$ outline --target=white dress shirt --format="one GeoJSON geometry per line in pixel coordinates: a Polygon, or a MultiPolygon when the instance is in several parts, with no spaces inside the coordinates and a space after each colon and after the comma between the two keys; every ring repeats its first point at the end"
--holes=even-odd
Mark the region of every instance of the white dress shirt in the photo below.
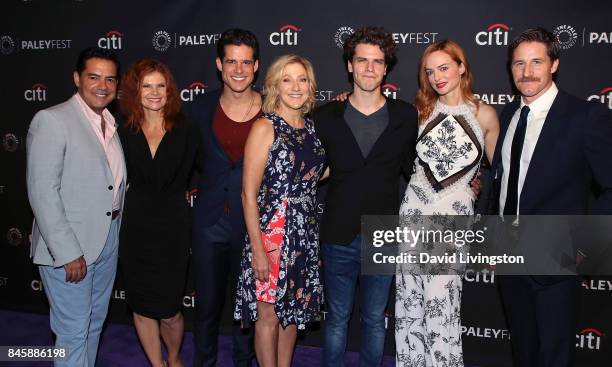
{"type": "MultiPolygon", "coordinates": [[[[518,188],[517,213],[520,213],[520,199],[522,190],[532,156],[548,113],[558,93],[558,89],[553,81],[553,85],[542,95],[534,101],[528,104],[530,111],[527,117],[527,123],[523,147],[521,155],[520,167],[518,179],[518,188]]],[[[511,154],[512,142],[522,107],[526,105],[522,97],[519,108],[515,112],[512,118],[506,133],[501,150],[501,155],[503,170],[499,201],[499,216],[503,215],[507,192],[510,169],[511,154]]]]}

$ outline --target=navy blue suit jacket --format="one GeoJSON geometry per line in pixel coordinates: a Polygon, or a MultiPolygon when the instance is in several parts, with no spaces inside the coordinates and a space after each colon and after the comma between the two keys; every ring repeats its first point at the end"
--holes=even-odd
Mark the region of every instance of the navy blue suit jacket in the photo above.
{"type": "Polygon", "coordinates": [[[194,207],[194,228],[208,227],[216,224],[224,211],[227,202],[232,230],[238,237],[243,237],[246,230],[244,222],[241,198],[243,159],[233,163],[217,139],[212,127],[215,111],[218,105],[222,90],[219,89],[211,92],[194,101],[189,109],[190,120],[199,125],[201,133],[201,148],[197,159],[200,170],[199,180],[197,186],[198,192],[194,207]]]}
{"type": "MultiPolygon", "coordinates": [[[[549,111],[532,156],[520,197],[519,215],[563,215],[612,214],[612,115],[600,104],[581,100],[560,90],[557,95],[549,111]],[[595,200],[591,200],[594,186],[598,188],[598,194],[595,200]]],[[[488,213],[499,214],[499,198],[503,169],[501,157],[501,150],[507,130],[513,115],[520,106],[518,99],[505,107],[501,115],[501,128],[493,159],[491,177],[491,192],[489,196],[488,213]]]]}

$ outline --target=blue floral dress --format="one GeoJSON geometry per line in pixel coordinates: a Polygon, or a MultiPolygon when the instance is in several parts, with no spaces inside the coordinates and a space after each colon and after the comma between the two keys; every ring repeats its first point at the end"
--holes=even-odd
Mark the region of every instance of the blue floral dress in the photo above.
{"type": "Polygon", "coordinates": [[[291,324],[296,324],[299,329],[304,329],[307,322],[319,320],[320,305],[323,300],[323,291],[319,275],[319,270],[321,265],[319,253],[319,235],[316,192],[318,182],[325,165],[325,152],[320,141],[316,136],[312,120],[306,118],[304,128],[298,129],[292,127],[277,114],[263,114],[272,123],[274,130],[274,140],[269,152],[260,189],[257,198],[260,217],[260,229],[264,239],[282,238],[281,243],[277,243],[275,248],[279,250],[277,278],[273,279],[274,287],[267,288],[264,295],[258,293],[263,291],[256,282],[251,265],[252,253],[250,241],[247,234],[241,262],[241,273],[238,280],[234,319],[242,321],[245,328],[258,319],[257,300],[262,300],[262,296],[273,299],[276,313],[282,326],[286,327],[291,324]],[[283,224],[279,233],[278,222],[283,224]]]}

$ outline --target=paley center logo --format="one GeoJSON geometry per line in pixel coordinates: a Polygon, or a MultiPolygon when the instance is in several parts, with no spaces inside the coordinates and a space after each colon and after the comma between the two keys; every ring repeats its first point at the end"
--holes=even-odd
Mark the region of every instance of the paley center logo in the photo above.
{"type": "Polygon", "coordinates": [[[14,51],[15,47],[15,43],[12,37],[8,35],[4,35],[0,36],[0,53],[6,55],[10,54],[14,51]]]}
{"type": "Polygon", "coordinates": [[[509,103],[513,101],[517,96],[510,94],[482,94],[474,94],[474,96],[478,98],[482,101],[490,105],[504,105],[509,103]]]}
{"type": "Polygon", "coordinates": [[[589,350],[599,350],[601,346],[601,340],[606,335],[597,329],[593,328],[585,328],[579,332],[576,336],[576,348],[584,349],[589,350]]]}
{"type": "Polygon", "coordinates": [[[400,44],[429,44],[435,42],[438,34],[437,32],[408,32],[406,33],[392,33],[392,36],[395,43],[400,44]]]}
{"type": "Polygon", "coordinates": [[[382,90],[382,94],[386,96],[385,97],[393,99],[397,99],[398,97],[400,88],[397,86],[393,84],[384,84],[381,88],[382,90]]]}
{"type": "Polygon", "coordinates": [[[222,35],[220,33],[204,34],[178,34],[174,33],[172,37],[166,30],[161,30],[154,33],[152,41],[153,47],[158,51],[162,52],[167,50],[173,46],[174,48],[188,46],[202,46],[215,45],[222,35]]]}
{"type": "Polygon", "coordinates": [[[598,101],[603,104],[606,105],[610,109],[612,109],[612,87],[607,87],[603,89],[597,94],[592,95],[587,98],[588,101],[598,101]]]}
{"type": "Polygon", "coordinates": [[[298,35],[301,29],[296,26],[291,24],[287,24],[280,27],[279,32],[272,32],[269,37],[270,43],[275,46],[282,45],[288,45],[293,46],[298,44],[298,35]]]}
{"type": "Polygon", "coordinates": [[[572,26],[568,25],[560,25],[555,28],[553,32],[559,43],[562,49],[566,50],[574,46],[578,38],[578,35],[576,31],[572,26]]]}
{"type": "Polygon", "coordinates": [[[4,150],[11,153],[17,151],[19,147],[20,142],[18,138],[15,134],[11,133],[5,133],[2,137],[2,145],[4,150]]]}
{"type": "Polygon", "coordinates": [[[591,279],[587,280],[583,280],[581,284],[584,289],[594,291],[612,291],[612,280],[602,279],[591,279]]]}
{"type": "Polygon", "coordinates": [[[31,88],[24,91],[24,96],[25,100],[30,102],[41,101],[46,101],[47,93],[47,86],[41,83],[34,83],[31,88]]]}
{"type": "Polygon", "coordinates": [[[122,42],[123,34],[115,30],[110,31],[104,36],[98,39],[98,47],[105,49],[118,50],[122,49],[122,42]]]}
{"type": "Polygon", "coordinates": [[[199,82],[194,82],[190,84],[187,88],[181,90],[180,93],[181,100],[185,102],[191,102],[197,96],[203,95],[208,87],[205,83],[199,82]]]}
{"type": "Polygon", "coordinates": [[[469,336],[473,337],[489,339],[493,339],[510,340],[511,336],[510,331],[506,329],[491,328],[474,326],[469,326],[461,325],[461,331],[464,336],[469,336]]]}
{"type": "Polygon", "coordinates": [[[6,234],[6,240],[8,244],[15,247],[21,245],[24,241],[24,237],[22,231],[17,228],[12,227],[14,228],[9,228],[9,229],[6,234]]]}
{"type": "Polygon", "coordinates": [[[158,51],[162,52],[167,50],[172,44],[172,39],[169,33],[163,30],[161,30],[154,33],[152,41],[153,47],[158,51]]]}
{"type": "Polygon", "coordinates": [[[317,90],[315,93],[315,100],[318,102],[326,102],[331,101],[333,92],[335,92],[332,90],[317,90]]]}
{"type": "Polygon", "coordinates": [[[612,32],[589,32],[588,41],[591,44],[612,44],[612,32]]]}
{"type": "Polygon", "coordinates": [[[508,25],[500,23],[490,25],[485,31],[483,31],[476,33],[475,38],[476,43],[481,46],[485,46],[490,45],[501,46],[508,45],[509,33],[510,28],[508,25]]]}
{"type": "Polygon", "coordinates": [[[334,41],[337,47],[342,48],[343,48],[344,43],[348,37],[350,37],[355,31],[352,27],[348,26],[343,26],[339,28],[338,29],[334,35],[334,41]]]}

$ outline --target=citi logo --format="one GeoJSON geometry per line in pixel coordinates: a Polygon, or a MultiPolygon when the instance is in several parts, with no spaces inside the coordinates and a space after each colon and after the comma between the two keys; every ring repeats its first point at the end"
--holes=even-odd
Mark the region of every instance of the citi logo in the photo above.
{"type": "Polygon", "coordinates": [[[35,291],[39,292],[43,290],[43,285],[41,280],[38,280],[34,279],[36,280],[32,280],[31,285],[32,290],[35,291]]]}
{"type": "Polygon", "coordinates": [[[114,31],[107,32],[105,36],[98,39],[98,47],[105,49],[119,50],[122,49],[122,40],[123,34],[118,31],[112,30],[114,31]]]}
{"type": "Polygon", "coordinates": [[[488,27],[486,31],[482,31],[477,33],[475,37],[476,43],[481,46],[490,45],[502,46],[503,45],[508,45],[508,36],[510,28],[506,24],[496,23],[488,27]]]}
{"type": "Polygon", "coordinates": [[[397,99],[400,88],[392,84],[386,84],[382,86],[382,94],[386,96],[385,97],[393,99],[397,99]]]}
{"type": "Polygon", "coordinates": [[[32,87],[24,92],[24,97],[26,101],[31,101],[29,102],[38,101],[46,101],[47,93],[46,95],[47,89],[46,85],[45,85],[41,83],[35,83],[32,87]]]}
{"type": "Polygon", "coordinates": [[[185,102],[189,102],[193,101],[194,97],[205,94],[206,89],[207,87],[208,86],[201,82],[193,82],[185,89],[181,90],[180,94],[181,100],[185,102]]]}
{"type": "Polygon", "coordinates": [[[279,32],[274,32],[270,34],[269,39],[270,43],[275,46],[282,45],[289,45],[293,46],[298,44],[298,34],[301,29],[294,25],[289,24],[281,27],[280,28],[279,32]]]}
{"type": "Polygon", "coordinates": [[[601,340],[605,335],[600,331],[594,328],[586,328],[579,332],[576,336],[576,348],[591,350],[599,350],[601,345],[601,340]]]}
{"type": "Polygon", "coordinates": [[[196,292],[194,291],[192,291],[191,295],[185,295],[183,298],[183,306],[187,308],[194,308],[195,306],[195,298],[196,292]]]}
{"type": "Polygon", "coordinates": [[[191,208],[195,207],[194,206],[195,199],[197,198],[198,190],[199,189],[195,188],[189,191],[189,197],[188,195],[189,200],[188,201],[191,208]]]}
{"type": "Polygon", "coordinates": [[[481,283],[493,284],[495,281],[495,270],[490,270],[486,268],[480,271],[476,271],[472,269],[466,269],[464,276],[464,280],[468,282],[481,283]]]}
{"type": "Polygon", "coordinates": [[[7,286],[8,282],[8,277],[0,277],[0,287],[2,287],[7,286]]]}
{"type": "Polygon", "coordinates": [[[603,104],[606,105],[610,109],[612,109],[612,87],[607,87],[603,89],[602,89],[598,94],[592,95],[587,98],[588,101],[598,101],[603,104]]]}

